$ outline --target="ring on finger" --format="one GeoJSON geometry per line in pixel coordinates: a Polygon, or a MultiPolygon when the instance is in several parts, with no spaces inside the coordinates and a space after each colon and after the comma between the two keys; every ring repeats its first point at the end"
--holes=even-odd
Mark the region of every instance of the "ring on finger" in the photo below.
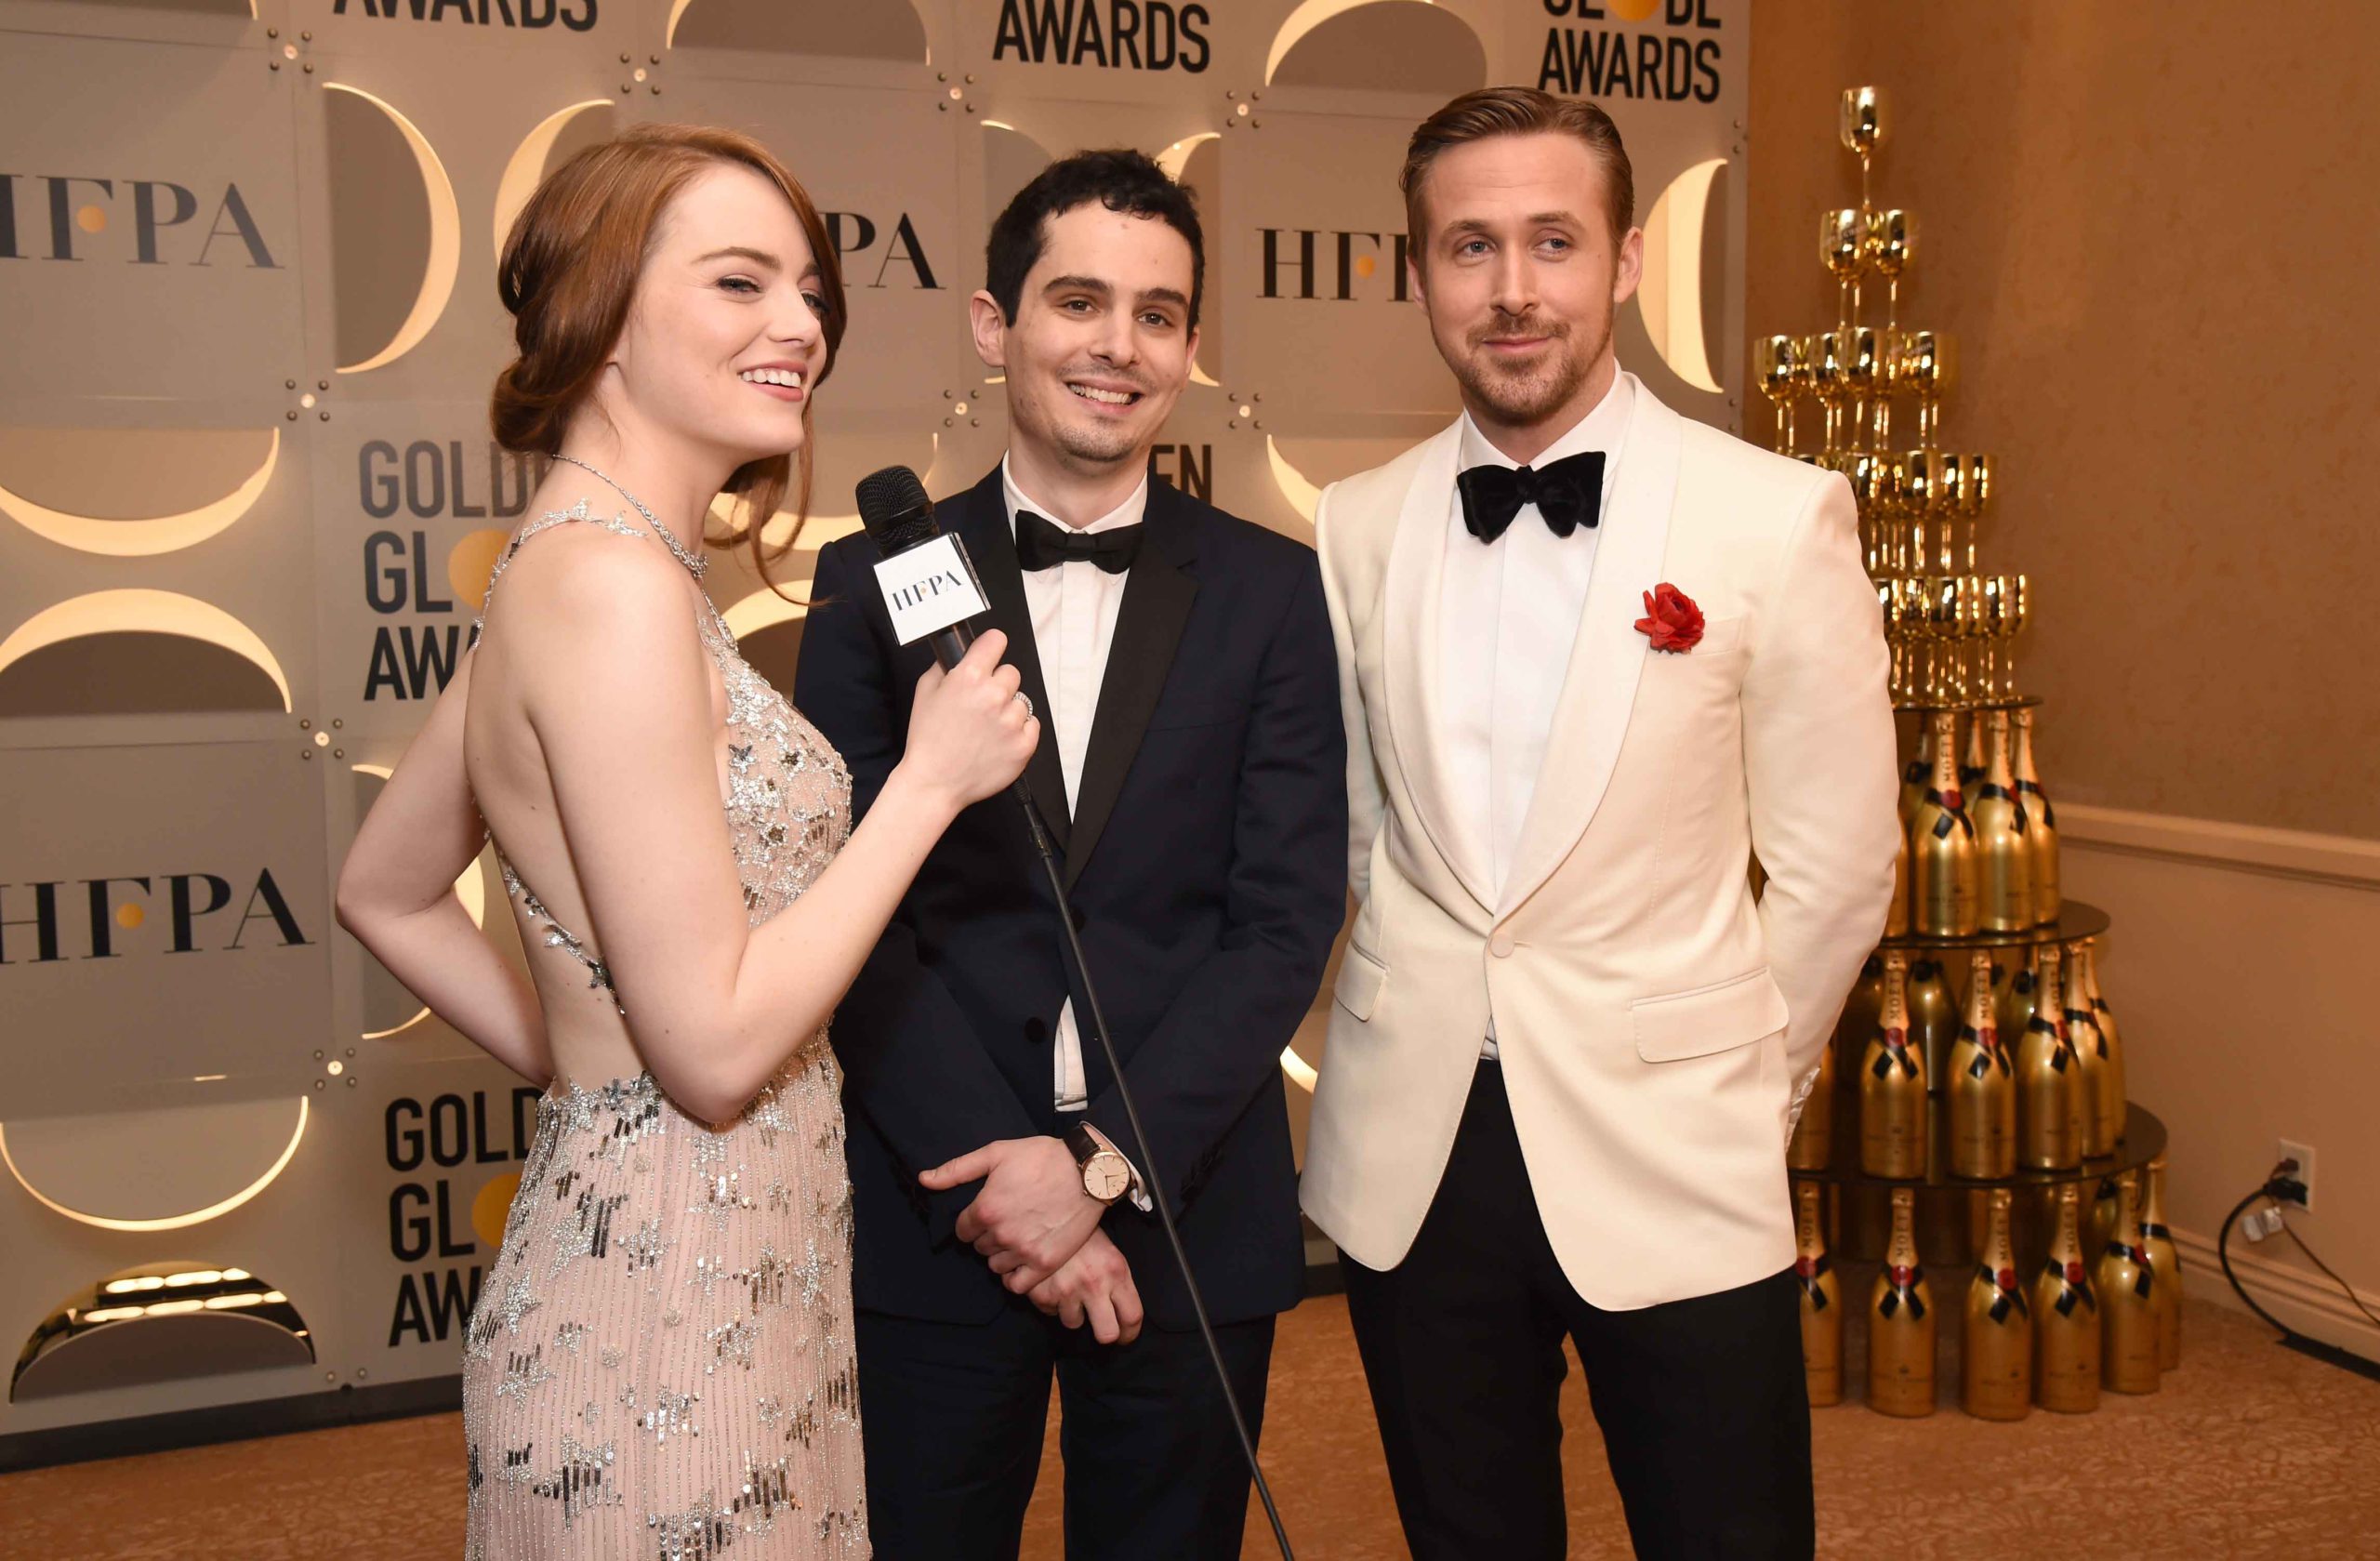
{"type": "Polygon", "coordinates": [[[1024,706],[1028,719],[1032,719],[1036,714],[1035,706],[1029,695],[1020,689],[1012,692],[1012,697],[1024,706]]]}

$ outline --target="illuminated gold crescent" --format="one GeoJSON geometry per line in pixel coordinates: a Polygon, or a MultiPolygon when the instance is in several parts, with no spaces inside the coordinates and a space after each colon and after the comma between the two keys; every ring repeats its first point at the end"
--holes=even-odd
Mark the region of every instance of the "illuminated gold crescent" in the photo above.
{"type": "Polygon", "coordinates": [[[98,519],[48,509],[0,485],[0,509],[38,536],[78,551],[113,557],[152,556],[194,546],[228,528],[250,509],[269,485],[277,466],[282,433],[271,428],[269,448],[260,466],[231,494],[182,513],[135,520],[98,519]]]}
{"type": "Polygon", "coordinates": [[[33,615],[0,642],[0,673],[28,655],[67,641],[107,633],[159,633],[198,640],[230,651],[255,665],[271,679],[283,700],[284,711],[293,708],[288,681],[272,652],[252,629],[221,609],[192,597],[150,589],[123,589],[91,593],[63,601],[33,615]]]}
{"type": "MultiPolygon", "coordinates": [[[[1383,0],[1304,0],[1283,21],[1269,50],[1263,75],[1264,84],[1271,85],[1280,65],[1294,46],[1317,27],[1340,15],[1366,5],[1383,3],[1383,0]]],[[[1414,4],[1435,4],[1437,0],[1412,0],[1414,4]]]]}
{"type": "Polygon", "coordinates": [[[1726,159],[1712,159],[1689,167],[1673,179],[1657,199],[1645,223],[1644,272],[1635,302],[1650,340],[1669,367],[1692,387],[1715,394],[1723,390],[1711,366],[1703,325],[1703,249],[1711,189],[1717,173],[1727,165],[1726,159]]]}
{"type": "Polygon", "coordinates": [[[599,99],[572,103],[549,116],[533,128],[510,156],[501,175],[494,207],[493,240],[495,252],[499,264],[512,224],[542,179],[547,159],[564,127],[578,114],[588,110],[613,107],[609,99],[599,99]]]}
{"type": "Polygon", "coordinates": [[[0,1161],[25,1192],[48,1210],[69,1219],[98,1228],[122,1232],[143,1233],[186,1228],[234,1210],[263,1191],[286,1169],[302,1141],[309,1120],[309,1102],[300,1095],[296,1125],[291,1136],[280,1155],[259,1177],[241,1190],[211,1205],[174,1215],[145,1219],[121,1219],[76,1210],[49,1197],[29,1181],[7,1147],[5,1126],[0,1128],[0,1161]]]}
{"type": "Polygon", "coordinates": [[[409,119],[386,101],[361,88],[337,83],[325,83],[325,89],[348,93],[374,105],[396,126],[416,161],[424,184],[430,211],[430,253],[421,285],[411,310],[392,339],[377,354],[364,362],[337,367],[339,374],[365,373],[384,366],[415,348],[435,324],[451,297],[458,271],[460,253],[459,210],[452,184],[432,146],[409,119]]]}

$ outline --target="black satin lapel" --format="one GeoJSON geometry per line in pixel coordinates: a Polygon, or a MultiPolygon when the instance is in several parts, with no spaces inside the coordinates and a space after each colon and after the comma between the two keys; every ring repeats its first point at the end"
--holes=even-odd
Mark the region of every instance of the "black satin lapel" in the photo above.
{"type": "Polygon", "coordinates": [[[1080,782],[1074,840],[1066,853],[1066,884],[1070,889],[1080,875],[1109,818],[1163,688],[1198,588],[1195,577],[1169,558],[1162,548],[1144,546],[1130,573],[1113,636],[1080,782]]]}
{"type": "Polygon", "coordinates": [[[1051,706],[1047,693],[1012,536],[1006,521],[1006,509],[997,469],[987,484],[966,496],[968,550],[989,603],[988,623],[1005,632],[1010,642],[1004,659],[1019,670],[1022,688],[1042,722],[1039,742],[1026,767],[1025,778],[1051,836],[1063,851],[1072,833],[1051,706]]]}

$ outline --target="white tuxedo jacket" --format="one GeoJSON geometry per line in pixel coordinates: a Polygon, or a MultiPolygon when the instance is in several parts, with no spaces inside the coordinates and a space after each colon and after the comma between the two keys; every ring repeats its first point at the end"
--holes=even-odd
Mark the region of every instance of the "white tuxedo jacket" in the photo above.
{"type": "Polygon", "coordinates": [[[1880,610],[1859,554],[1853,499],[1843,477],[1756,448],[1673,413],[1638,383],[1590,585],[1530,808],[1501,901],[1454,846],[1457,813],[1481,801],[1447,794],[1439,649],[1441,579],[1461,424],[1378,469],[1330,485],[1318,503],[1317,539],[1338,653],[1350,761],[1351,880],[1357,906],[1317,1084],[1302,1181],[1302,1207],[1347,1254],[1374,1270],[1397,1266],[1414,1241],[1447,1163],[1491,1017],[1530,1184],[1556,1255],[1578,1293],[1603,1309],[1631,1309],[1735,1288],[1791,1266],[1796,1250],[1782,1153],[1791,1122],[1859,966],[1881,934],[1897,857],[1896,754],[1880,610]],[[1687,653],[1655,652],[1635,626],[1646,592],[1665,581],[1692,598],[1706,616],[1704,638],[1687,653]],[[1755,852],[1768,880],[1756,903],[1747,871],[1755,852]]]}

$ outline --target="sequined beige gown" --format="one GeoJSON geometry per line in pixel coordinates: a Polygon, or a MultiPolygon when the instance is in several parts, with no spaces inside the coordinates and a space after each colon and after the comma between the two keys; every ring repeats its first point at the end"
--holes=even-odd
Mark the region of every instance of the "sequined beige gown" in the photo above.
{"type": "MultiPolygon", "coordinates": [[[[868,1554],[849,1282],[852,1212],[837,1067],[824,1029],[806,1039],[738,1119],[717,1131],[678,1109],[648,1074],[590,1087],[559,1081],[547,1092],[498,1254],[469,1322],[463,1376],[469,1561],[630,1557],[652,1561],[751,1561],[868,1554]]],[[[731,792],[726,807],[748,919],[758,926],[800,895],[844,842],[850,828],[850,777],[831,746],[738,655],[733,636],[707,602],[697,628],[721,673],[728,699],[731,792]]],[[[575,959],[590,972],[589,1002],[616,1001],[597,952],[554,919],[507,865],[504,876],[533,930],[531,959],[575,959]]],[[[532,535],[573,520],[641,537],[625,521],[589,517],[584,505],[526,526],[496,564],[496,575],[532,535]]]]}

